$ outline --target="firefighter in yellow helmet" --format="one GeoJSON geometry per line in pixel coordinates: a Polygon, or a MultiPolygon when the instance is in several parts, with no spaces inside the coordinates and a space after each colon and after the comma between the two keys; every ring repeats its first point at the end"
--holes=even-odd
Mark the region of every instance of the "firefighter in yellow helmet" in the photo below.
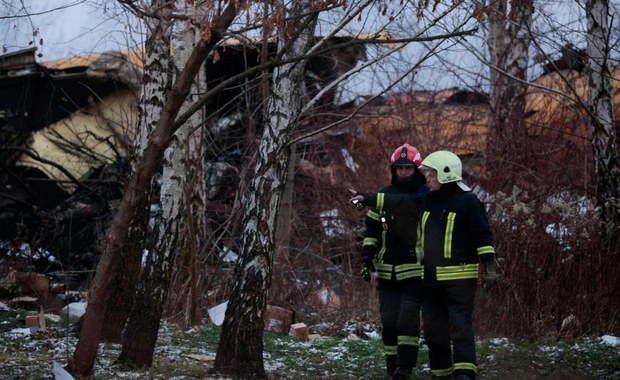
{"type": "Polygon", "coordinates": [[[422,307],[422,318],[424,325],[424,337],[429,349],[429,359],[432,378],[470,380],[476,378],[477,364],[472,316],[479,269],[485,287],[492,287],[498,280],[494,260],[495,249],[484,205],[462,180],[462,163],[457,155],[448,151],[437,151],[432,153],[421,162],[421,170],[425,176],[430,192],[422,196],[397,196],[379,193],[355,193],[352,199],[359,200],[365,205],[388,211],[406,210],[419,216],[418,235],[416,250],[423,257],[424,275],[424,297],[422,307]]]}
{"type": "MultiPolygon", "coordinates": [[[[374,272],[376,268],[380,305],[380,313],[387,373],[393,379],[409,379],[417,360],[420,336],[420,310],[422,299],[422,288],[421,279],[422,269],[420,260],[415,251],[417,215],[398,215],[375,209],[369,209],[366,219],[366,228],[361,253],[365,267],[362,272],[364,278],[370,281],[370,272],[374,272]]],[[[425,179],[419,170],[421,156],[416,148],[408,144],[404,144],[396,149],[390,157],[391,183],[380,191],[387,194],[414,194],[429,191],[424,185],[425,179]]]]}

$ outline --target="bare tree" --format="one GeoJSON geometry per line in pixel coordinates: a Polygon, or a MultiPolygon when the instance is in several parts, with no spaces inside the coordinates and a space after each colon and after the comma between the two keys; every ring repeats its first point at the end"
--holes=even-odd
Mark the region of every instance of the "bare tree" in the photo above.
{"type": "Polygon", "coordinates": [[[111,285],[119,268],[119,259],[128,241],[127,229],[146,195],[144,191],[149,185],[155,173],[159,159],[169,144],[175,131],[180,126],[175,124],[175,119],[189,92],[196,76],[208,54],[220,39],[237,14],[238,9],[237,2],[230,2],[201,34],[200,40],[190,56],[186,65],[175,81],[158,120],[157,125],[149,137],[147,146],[128,184],[105,241],[104,248],[91,289],[89,303],[81,330],[81,336],[72,359],[67,368],[75,376],[86,377],[92,375],[105,312],[111,296],[107,291],[111,285]]]}
{"type": "Polygon", "coordinates": [[[491,65],[490,82],[490,114],[488,126],[489,130],[486,153],[487,170],[493,186],[498,189],[514,183],[515,175],[523,172],[522,168],[527,167],[528,156],[527,151],[527,131],[524,116],[527,86],[528,51],[531,40],[530,26],[534,9],[532,0],[513,0],[509,1],[490,1],[486,9],[489,21],[488,45],[491,65]]]}
{"type": "Polygon", "coordinates": [[[612,238],[620,221],[620,170],[618,166],[617,139],[614,121],[614,104],[613,99],[612,76],[610,69],[610,27],[608,19],[609,9],[609,2],[605,0],[586,0],[587,32],[587,45],[591,108],[592,141],[596,178],[596,194],[599,206],[601,207],[602,219],[606,225],[604,232],[607,238],[612,238]]]}
{"type": "MultiPolygon", "coordinates": [[[[137,251],[130,256],[140,258],[144,249],[149,249],[143,273],[131,311],[123,335],[123,347],[118,360],[126,366],[137,367],[151,366],[152,358],[161,316],[161,310],[166,292],[166,271],[171,266],[166,260],[170,257],[165,248],[176,248],[178,227],[177,216],[172,214],[180,208],[177,200],[172,198],[169,202],[162,202],[160,211],[155,219],[155,238],[147,239],[147,235],[142,237],[140,255],[137,251]],[[161,221],[164,216],[170,218],[170,228],[164,232],[161,221]],[[144,243],[155,240],[154,246],[148,246],[144,243]],[[164,236],[167,244],[159,242],[164,236]]],[[[136,139],[142,146],[146,146],[148,137],[156,123],[157,115],[161,114],[161,109],[169,92],[172,81],[171,58],[170,53],[173,24],[172,19],[173,7],[165,2],[155,1],[150,5],[157,16],[152,19],[154,25],[150,26],[150,19],[146,46],[145,89],[141,104],[143,108],[139,132],[136,139]]],[[[171,159],[169,154],[164,157],[160,194],[163,199],[168,200],[172,197],[168,189],[174,188],[174,193],[180,193],[168,176],[170,169],[178,160],[171,159]]],[[[146,217],[138,218],[143,226],[149,226],[150,198],[145,196],[139,209],[146,217]]],[[[180,154],[183,150],[179,142],[185,130],[182,126],[176,133],[168,150],[175,147],[180,154]]]]}
{"type": "MultiPolygon", "coordinates": [[[[277,217],[285,187],[290,155],[288,144],[297,125],[301,107],[301,85],[303,81],[305,60],[286,64],[274,70],[269,102],[268,117],[259,145],[254,175],[244,196],[243,233],[241,258],[235,269],[235,279],[218,347],[215,368],[219,372],[244,378],[253,377],[266,378],[263,361],[263,347],[262,334],[267,293],[270,285],[273,257],[275,250],[275,233],[277,217]]],[[[282,18],[278,24],[279,50],[284,52],[283,56],[285,60],[304,55],[309,48],[316,24],[317,13],[311,12],[303,17],[311,8],[311,1],[294,1],[290,9],[281,1],[276,1],[275,5],[282,18]],[[285,14],[289,20],[284,21],[285,14]]]]}
{"type": "MultiPolygon", "coordinates": [[[[204,186],[201,168],[202,159],[200,146],[202,142],[203,112],[196,112],[175,133],[171,143],[164,155],[162,173],[160,184],[160,209],[154,220],[153,245],[149,250],[141,283],[131,315],[124,333],[123,349],[120,355],[119,360],[133,367],[150,367],[151,365],[162,314],[176,257],[184,253],[195,256],[197,244],[196,240],[201,238],[201,233],[191,228],[185,233],[180,233],[188,226],[201,226],[200,220],[205,211],[199,209],[192,214],[192,206],[201,206],[202,202],[196,202],[192,205],[192,199],[202,199],[204,186]]],[[[174,72],[180,72],[185,65],[196,42],[198,35],[196,26],[191,24],[183,24],[178,45],[174,53],[174,72]]],[[[182,112],[204,92],[204,79],[200,71],[182,112]]],[[[194,12],[198,12],[205,5],[198,3],[195,7],[184,7],[181,3],[175,8],[189,18],[195,18],[194,12]]]]}

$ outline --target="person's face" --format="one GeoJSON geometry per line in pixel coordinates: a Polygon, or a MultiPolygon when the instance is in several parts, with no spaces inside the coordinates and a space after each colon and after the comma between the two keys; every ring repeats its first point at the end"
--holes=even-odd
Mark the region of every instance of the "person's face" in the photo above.
{"type": "Polygon", "coordinates": [[[440,189],[442,184],[438,181],[437,177],[437,173],[435,169],[427,168],[423,168],[422,171],[425,177],[427,182],[427,186],[429,187],[430,191],[436,191],[440,189]]]}
{"type": "Polygon", "coordinates": [[[398,178],[401,179],[411,176],[414,172],[415,170],[413,166],[396,166],[396,173],[398,178]]]}

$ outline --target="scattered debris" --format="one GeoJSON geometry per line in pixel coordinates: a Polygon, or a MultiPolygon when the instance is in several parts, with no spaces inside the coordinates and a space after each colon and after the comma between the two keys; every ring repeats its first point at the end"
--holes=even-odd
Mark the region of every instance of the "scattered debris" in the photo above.
{"type": "Polygon", "coordinates": [[[63,368],[60,364],[55,361],[53,363],[53,368],[54,372],[55,380],[74,380],[74,377],[63,368]]]}
{"type": "Polygon", "coordinates": [[[340,308],[341,303],[340,298],[336,292],[332,289],[327,287],[322,287],[314,293],[313,298],[313,303],[317,310],[323,311],[327,312],[336,311],[340,308]]]}
{"type": "Polygon", "coordinates": [[[300,323],[292,324],[290,328],[289,335],[295,339],[303,341],[305,341],[309,340],[309,330],[308,326],[304,323],[300,323]]]}
{"type": "Polygon", "coordinates": [[[208,310],[208,314],[212,322],[217,326],[221,326],[224,320],[225,312],[227,307],[228,301],[225,302],[220,304],[216,306],[211,308],[208,310]]]}
{"type": "Polygon", "coordinates": [[[50,288],[50,279],[45,275],[33,272],[28,272],[12,270],[0,281],[0,292],[7,295],[32,294],[40,296],[48,293],[50,288]]]}
{"type": "Polygon", "coordinates": [[[38,327],[39,325],[39,319],[38,315],[27,315],[25,318],[25,324],[27,328],[34,327],[38,327]]]}
{"type": "Polygon", "coordinates": [[[210,355],[190,354],[184,354],[181,356],[185,357],[199,361],[204,362],[208,362],[215,361],[215,356],[210,355]]]}
{"type": "Polygon", "coordinates": [[[293,320],[294,312],[291,310],[276,306],[268,305],[267,308],[265,318],[265,330],[272,332],[285,333],[289,331],[291,325],[293,320]]]}
{"type": "Polygon", "coordinates": [[[64,313],[68,313],[70,317],[71,316],[80,317],[85,313],[87,305],[85,302],[73,302],[64,307],[61,312],[64,313]]]}

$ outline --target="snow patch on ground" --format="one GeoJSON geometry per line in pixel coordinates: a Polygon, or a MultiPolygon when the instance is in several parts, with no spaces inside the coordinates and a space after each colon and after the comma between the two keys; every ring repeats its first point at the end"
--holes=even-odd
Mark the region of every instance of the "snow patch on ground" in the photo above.
{"type": "Polygon", "coordinates": [[[600,338],[601,342],[610,346],[615,347],[620,347],[620,338],[608,335],[605,335],[600,338]]]}

